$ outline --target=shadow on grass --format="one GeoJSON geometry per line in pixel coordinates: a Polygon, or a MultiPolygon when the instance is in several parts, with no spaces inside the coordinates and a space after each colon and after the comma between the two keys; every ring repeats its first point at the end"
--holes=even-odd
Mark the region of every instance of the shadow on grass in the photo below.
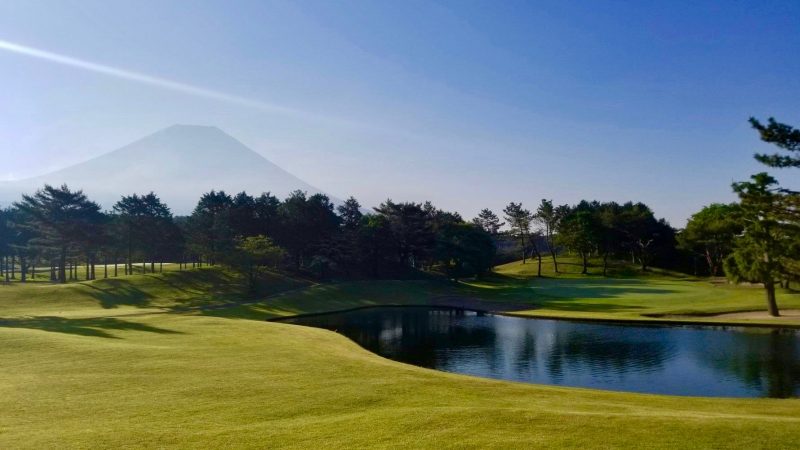
{"type": "Polygon", "coordinates": [[[112,330],[149,332],[163,334],[183,334],[183,333],[134,322],[130,322],[114,318],[79,318],[73,319],[54,316],[43,316],[34,318],[16,319],[0,319],[0,327],[13,328],[23,328],[87,336],[120,339],[108,332],[112,330]]]}
{"type": "Polygon", "coordinates": [[[98,301],[101,307],[109,309],[121,306],[151,307],[156,300],[160,303],[173,302],[182,307],[228,302],[244,298],[245,291],[242,280],[229,273],[218,270],[199,269],[190,271],[149,274],[131,279],[127,278],[112,278],[79,283],[88,290],[86,294],[98,301]]]}
{"type": "Polygon", "coordinates": [[[143,307],[148,306],[153,297],[152,295],[139,288],[135,287],[129,280],[115,279],[103,280],[102,284],[86,282],[81,284],[91,290],[87,294],[98,301],[102,307],[108,309],[117,307],[121,305],[129,305],[143,307]]]}
{"type": "Polygon", "coordinates": [[[494,274],[484,279],[462,285],[464,294],[495,301],[527,304],[533,307],[561,310],[571,310],[593,312],[609,312],[643,308],[638,306],[626,305],[618,305],[600,302],[594,303],[586,300],[618,299],[632,294],[637,295],[657,296],[677,293],[678,290],[660,285],[655,285],[647,278],[608,278],[596,276],[589,276],[580,278],[554,277],[531,278],[504,274],[494,274]]]}

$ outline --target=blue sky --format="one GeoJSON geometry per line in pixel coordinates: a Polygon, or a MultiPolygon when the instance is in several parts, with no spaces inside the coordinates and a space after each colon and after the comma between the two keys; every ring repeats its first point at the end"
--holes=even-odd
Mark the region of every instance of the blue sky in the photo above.
{"type": "MultiPolygon", "coordinates": [[[[0,178],[18,178],[41,174],[109,151],[174,123],[216,125],[287,170],[339,198],[353,195],[369,207],[385,199],[426,201],[471,217],[484,206],[499,210],[510,201],[521,201],[532,209],[542,197],[569,204],[582,199],[645,201],[677,227],[705,203],[733,200],[729,184],[762,169],[751,157],[753,152],[769,150],[746,124],[750,115],[800,125],[800,2],[658,2],[294,1],[290,2],[36,1],[0,2],[0,40],[252,100],[263,108],[155,86],[0,50],[0,178]]],[[[775,174],[788,186],[800,187],[800,174],[781,170],[775,174]]]]}

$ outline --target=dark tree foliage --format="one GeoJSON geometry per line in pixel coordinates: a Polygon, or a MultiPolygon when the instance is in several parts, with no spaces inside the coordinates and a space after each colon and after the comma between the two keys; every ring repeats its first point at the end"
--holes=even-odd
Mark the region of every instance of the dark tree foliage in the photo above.
{"type": "Polygon", "coordinates": [[[357,230],[361,223],[363,216],[360,203],[353,197],[350,197],[341,205],[336,208],[341,220],[341,225],[343,230],[352,231],[357,230]]]}
{"type": "Polygon", "coordinates": [[[82,250],[97,235],[103,216],[98,205],[88,199],[82,191],[72,191],[65,185],[58,188],[47,185],[33,195],[23,195],[22,201],[15,203],[14,207],[20,210],[25,221],[19,225],[30,230],[38,236],[34,240],[37,246],[51,250],[57,255],[57,280],[62,283],[67,282],[66,266],[69,252],[82,250]]]}
{"type": "Polygon", "coordinates": [[[462,277],[485,274],[491,267],[496,249],[492,236],[482,228],[473,224],[459,223],[450,223],[442,227],[437,240],[437,257],[442,263],[447,274],[452,278],[457,280],[462,277]]]}
{"type": "Polygon", "coordinates": [[[260,232],[256,212],[256,200],[245,192],[241,192],[233,197],[228,216],[229,224],[234,236],[240,237],[245,236],[256,236],[260,232]]]}
{"type": "Polygon", "coordinates": [[[421,268],[423,263],[428,257],[435,245],[435,229],[448,221],[452,217],[440,217],[436,211],[427,210],[421,204],[413,203],[396,203],[388,200],[375,209],[376,213],[385,217],[393,240],[393,246],[397,252],[397,258],[401,264],[406,264],[413,268],[421,268]]]}
{"type": "Polygon", "coordinates": [[[133,194],[129,196],[123,196],[113,207],[114,218],[120,230],[119,234],[122,238],[122,247],[126,250],[128,271],[132,274],[134,256],[142,257],[142,268],[146,267],[145,262],[150,261],[150,271],[154,273],[156,260],[163,262],[164,258],[174,255],[181,241],[179,230],[175,224],[169,207],[160,200],[156,194],[151,193],[144,195],[133,194]]]}
{"type": "Polygon", "coordinates": [[[588,274],[588,260],[591,253],[599,246],[600,240],[600,225],[598,217],[595,213],[596,205],[585,204],[577,207],[561,221],[559,228],[558,240],[565,246],[575,251],[580,255],[582,262],[582,274],[588,274]]]}
{"type": "Polygon", "coordinates": [[[255,198],[255,210],[254,212],[258,229],[258,235],[275,236],[279,225],[278,210],[281,202],[278,198],[268,193],[262,193],[259,197],[255,198]]]}
{"type": "Polygon", "coordinates": [[[721,276],[723,261],[731,253],[735,239],[743,230],[741,222],[739,204],[720,204],[716,203],[705,207],[700,211],[691,216],[686,226],[678,235],[679,247],[701,256],[706,263],[709,276],[721,276]]]}
{"type": "Polygon", "coordinates": [[[308,196],[303,191],[294,191],[278,208],[278,215],[280,224],[277,236],[277,241],[280,246],[286,249],[294,262],[295,269],[300,269],[317,257],[316,265],[327,264],[322,258],[329,259],[325,254],[327,250],[325,246],[338,227],[339,219],[334,212],[334,206],[325,194],[316,194],[308,196]]]}
{"type": "Polygon", "coordinates": [[[638,260],[641,270],[646,271],[651,263],[658,249],[664,247],[664,243],[674,241],[675,231],[662,219],[656,219],[651,209],[646,204],[629,202],[622,205],[620,230],[625,239],[626,246],[631,253],[633,262],[638,260]]]}
{"type": "Polygon", "coordinates": [[[477,217],[474,218],[472,222],[491,235],[498,235],[500,228],[506,223],[500,221],[499,217],[494,212],[487,208],[481,210],[477,217]]]}
{"type": "Polygon", "coordinates": [[[790,153],[788,155],[780,154],[754,154],[755,159],[764,164],[771,167],[781,168],[790,167],[800,167],[800,129],[796,129],[791,126],[777,122],[774,118],[770,117],[765,125],[760,122],[756,119],[751,117],[749,120],[753,128],[759,132],[761,139],[765,142],[773,144],[790,153]]]}
{"type": "Polygon", "coordinates": [[[189,241],[192,252],[212,264],[224,257],[225,253],[231,250],[234,244],[235,231],[231,225],[230,214],[233,203],[233,199],[223,191],[212,191],[202,196],[189,219],[188,224],[189,241]]]}
{"type": "Polygon", "coordinates": [[[4,279],[9,282],[10,276],[6,266],[7,260],[11,253],[11,246],[13,241],[12,236],[12,229],[13,225],[12,216],[12,209],[6,209],[0,210],[0,279],[4,279]]]}
{"type": "Polygon", "coordinates": [[[376,278],[383,275],[383,270],[391,267],[400,253],[397,242],[394,238],[388,217],[380,214],[367,214],[362,218],[357,237],[359,257],[369,275],[376,278]]]}
{"type": "Polygon", "coordinates": [[[334,236],[327,247],[328,255],[332,262],[342,268],[346,275],[350,276],[359,264],[359,233],[364,217],[361,211],[361,205],[354,197],[350,197],[342,204],[336,208],[340,219],[340,229],[334,236]]]}
{"type": "Polygon", "coordinates": [[[248,289],[251,293],[256,292],[258,283],[258,274],[264,267],[275,268],[282,258],[284,251],[269,238],[262,235],[257,236],[237,237],[233,248],[229,253],[225,255],[225,261],[228,265],[246,276],[248,289]]]}
{"type": "Polygon", "coordinates": [[[520,245],[522,249],[522,259],[523,265],[526,261],[527,248],[525,239],[529,237],[531,224],[533,217],[529,210],[523,208],[521,203],[510,202],[504,209],[505,219],[508,224],[512,234],[520,241],[520,245]]]}

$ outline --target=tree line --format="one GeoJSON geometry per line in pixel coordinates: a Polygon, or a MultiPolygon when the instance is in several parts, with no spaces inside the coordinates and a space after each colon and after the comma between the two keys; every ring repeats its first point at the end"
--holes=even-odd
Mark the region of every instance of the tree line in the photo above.
{"type": "Polygon", "coordinates": [[[161,271],[165,261],[179,264],[179,268],[225,264],[245,272],[253,282],[260,266],[302,272],[317,277],[399,277],[422,271],[437,271],[455,279],[485,274],[498,260],[498,246],[509,247],[524,259],[537,258],[540,272],[543,254],[549,256],[558,272],[558,254],[566,249],[581,255],[585,274],[590,255],[602,256],[604,275],[610,258],[630,258],[644,269],[659,255],[664,262],[674,251],[675,231],[663,220],[656,220],[651,209],[642,203],[606,203],[583,201],[573,206],[555,206],[551,200],[543,200],[534,214],[513,201],[503,211],[505,222],[487,208],[471,221],[466,221],[457,213],[444,211],[429,203],[386,201],[366,214],[357,200],[351,197],[337,207],[326,195],[295,191],[282,201],[268,192],[255,196],[242,192],[232,196],[220,190],[203,194],[190,215],[177,218],[155,193],[125,195],[107,212],[80,191],[47,185],[0,212],[0,276],[26,281],[37,267],[48,274],[50,280],[63,283],[78,278],[78,267],[84,267],[83,276],[90,280],[98,277],[96,267],[100,266],[104,277],[161,271]]]}
{"type": "Polygon", "coordinates": [[[175,217],[155,193],[124,196],[108,211],[103,211],[80,190],[46,185],[34,194],[24,196],[10,208],[0,211],[0,277],[27,281],[31,273],[47,271],[50,280],[63,283],[78,278],[78,267],[85,267],[84,279],[161,271],[164,262],[177,262],[181,267],[225,264],[252,274],[254,268],[266,265],[293,271],[304,271],[321,279],[334,275],[348,276],[393,277],[417,270],[438,270],[455,278],[483,274],[491,267],[495,254],[495,243],[491,234],[475,224],[466,222],[456,213],[442,211],[429,203],[398,203],[388,200],[365,215],[358,201],[351,197],[337,208],[326,195],[295,191],[282,201],[268,192],[254,197],[244,192],[232,196],[222,191],[213,191],[203,194],[190,216],[175,217]]]}
{"type": "MultiPolygon", "coordinates": [[[[518,239],[523,264],[530,258],[537,261],[537,275],[542,276],[542,257],[551,257],[555,273],[559,273],[558,255],[560,251],[568,250],[577,254],[582,262],[582,274],[588,273],[590,257],[595,256],[601,259],[603,276],[607,275],[610,259],[630,259],[632,264],[638,264],[643,272],[656,260],[663,266],[680,267],[682,258],[676,246],[676,231],[665,219],[657,219],[651,209],[643,203],[628,202],[623,204],[614,202],[582,201],[575,205],[554,206],[552,200],[543,199],[535,212],[525,209],[521,203],[511,203],[502,211],[511,235],[518,239]]],[[[485,209],[475,221],[481,223],[493,214],[485,209]]]]}

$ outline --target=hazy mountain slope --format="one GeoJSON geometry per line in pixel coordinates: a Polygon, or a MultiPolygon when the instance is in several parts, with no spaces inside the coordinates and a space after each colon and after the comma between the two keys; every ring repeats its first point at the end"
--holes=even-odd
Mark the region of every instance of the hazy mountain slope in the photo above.
{"type": "Polygon", "coordinates": [[[189,213],[202,193],[214,189],[234,194],[243,190],[255,195],[268,190],[281,199],[296,188],[313,194],[321,191],[282,169],[216,127],[177,125],[165,129],[104,155],[52,173],[27,179],[0,183],[0,206],[19,199],[22,192],[31,193],[46,183],[58,185],[65,183],[75,189],[80,188],[105,208],[110,208],[123,194],[155,192],[178,214],[189,213]]]}

